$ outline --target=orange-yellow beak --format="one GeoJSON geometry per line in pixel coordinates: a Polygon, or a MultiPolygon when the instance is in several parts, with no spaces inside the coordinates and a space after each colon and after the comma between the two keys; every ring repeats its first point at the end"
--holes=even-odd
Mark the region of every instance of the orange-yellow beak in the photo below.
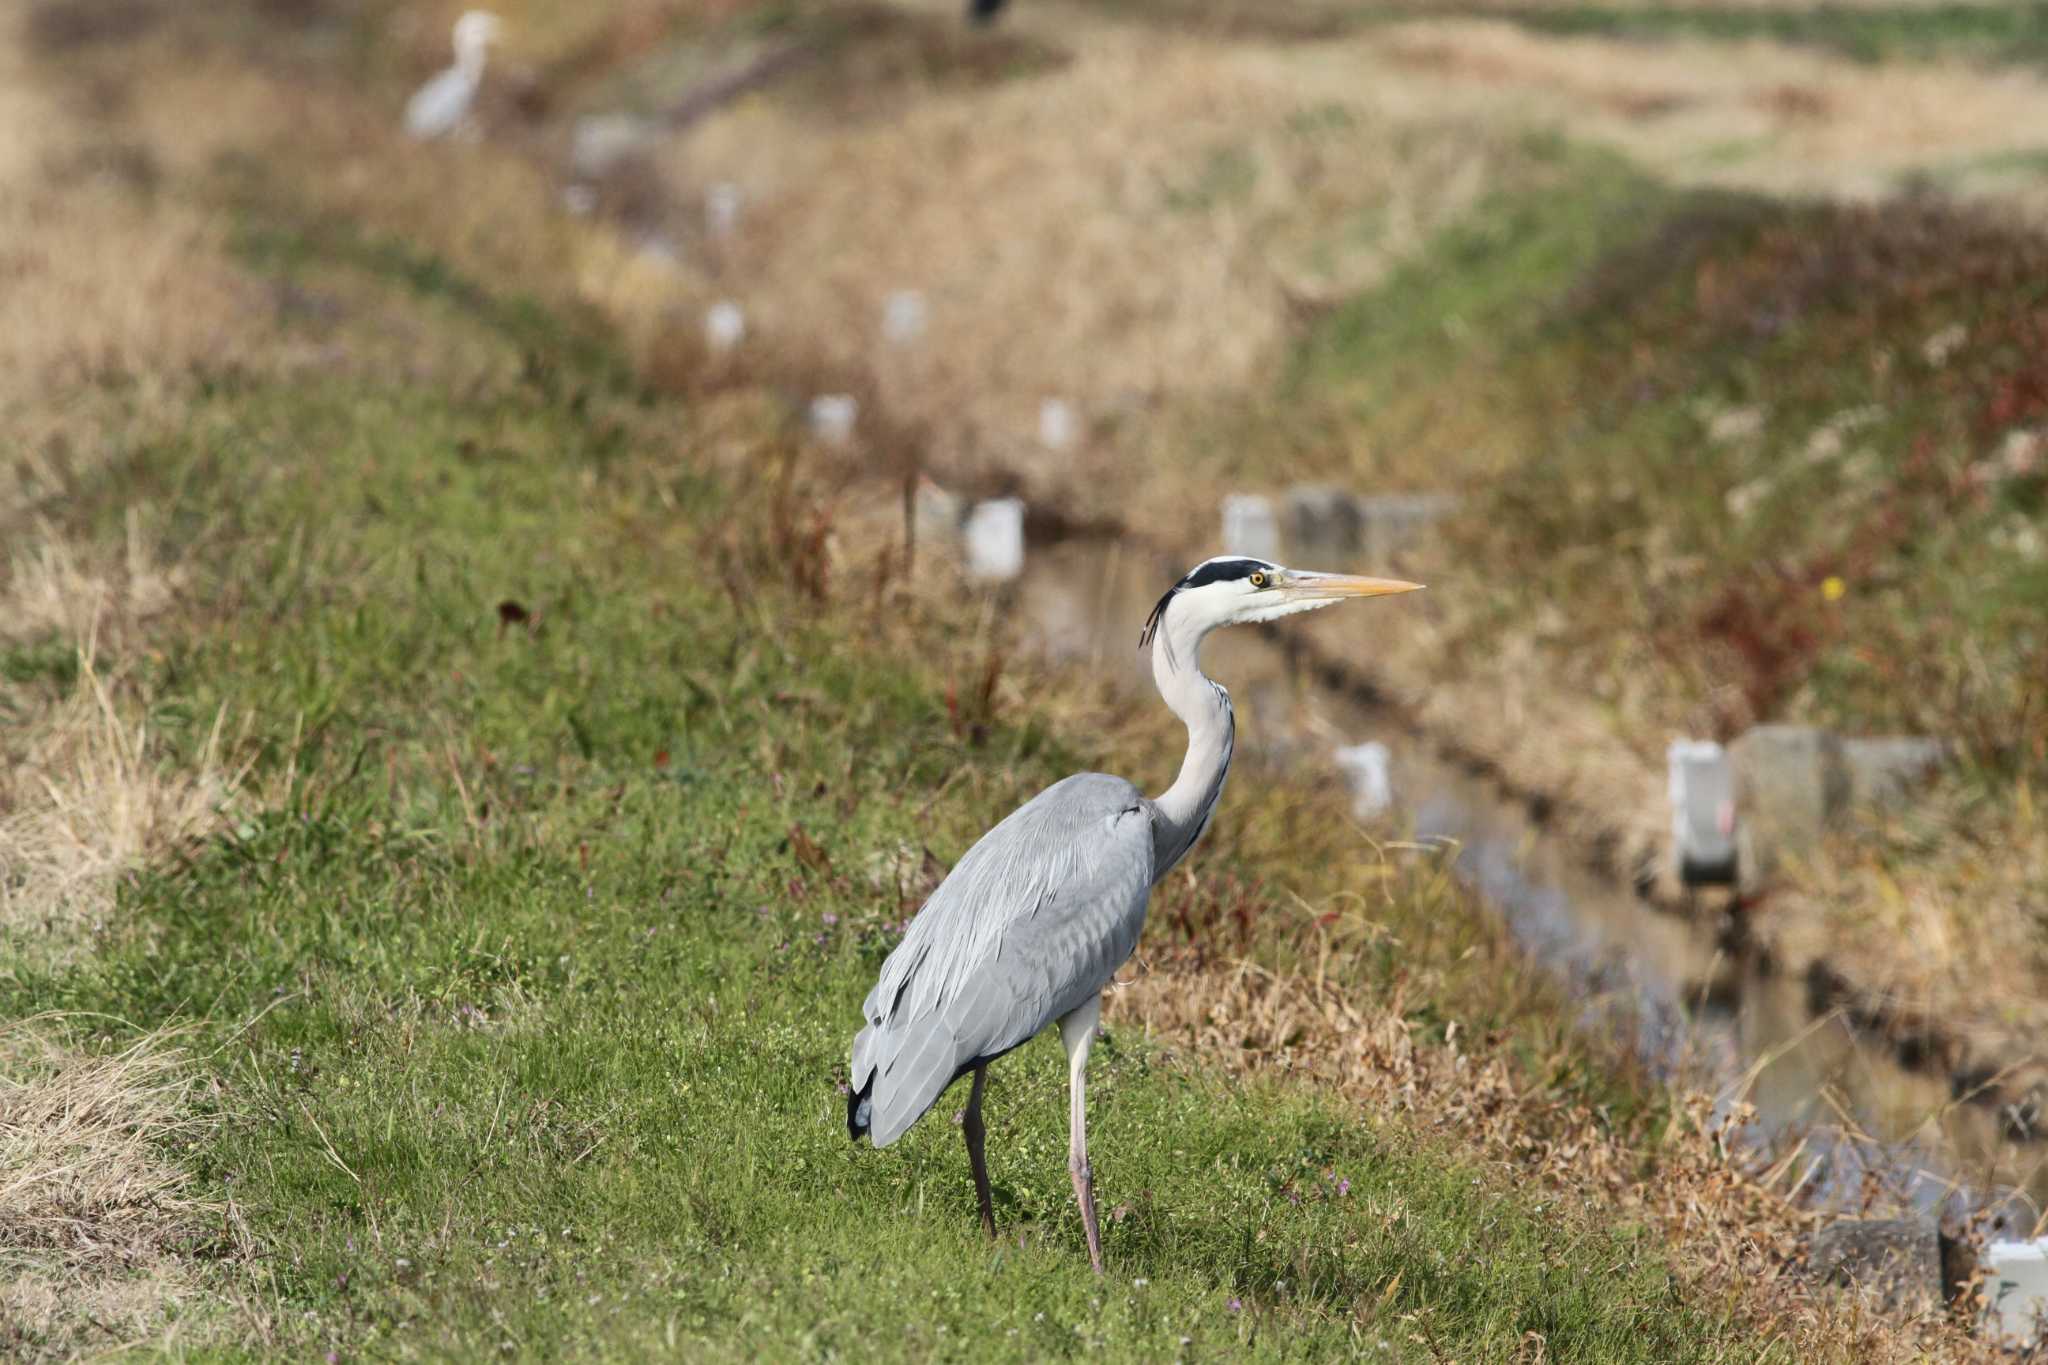
{"type": "Polygon", "coordinates": [[[1320,601],[1333,601],[1346,598],[1391,595],[1422,589],[1425,585],[1401,580],[1361,576],[1292,571],[1276,586],[1284,595],[1320,601]]]}

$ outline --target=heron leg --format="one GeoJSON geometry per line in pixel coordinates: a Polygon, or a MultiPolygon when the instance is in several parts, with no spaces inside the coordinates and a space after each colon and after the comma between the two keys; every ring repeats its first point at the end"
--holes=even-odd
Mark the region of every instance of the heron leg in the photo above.
{"type": "Polygon", "coordinates": [[[993,1218],[991,1189],[986,1167],[984,1146],[985,1132],[981,1109],[987,1066],[983,1064],[974,1068],[970,1098],[965,1111],[963,1131],[977,1194],[982,1223],[991,1240],[997,1236],[993,1218]]]}
{"type": "Polygon", "coordinates": [[[1062,1040],[1068,1054],[1070,1071],[1070,1147],[1069,1170],[1085,1230],[1092,1267],[1099,1276],[1103,1273],[1103,1260],[1092,1185],[1092,1172],[1087,1153],[1085,1115],[1085,1073],[1087,1058],[1100,1017],[1100,995],[1060,1020],[1062,1040]]]}

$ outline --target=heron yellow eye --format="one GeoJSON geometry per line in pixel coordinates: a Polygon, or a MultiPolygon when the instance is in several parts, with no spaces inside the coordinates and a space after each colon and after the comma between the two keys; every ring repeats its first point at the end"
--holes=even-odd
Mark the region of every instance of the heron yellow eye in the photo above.
{"type": "Polygon", "coordinates": [[[1262,571],[1254,571],[1249,578],[1250,583],[1255,589],[1265,587],[1267,580],[1267,575],[1262,571]]]}

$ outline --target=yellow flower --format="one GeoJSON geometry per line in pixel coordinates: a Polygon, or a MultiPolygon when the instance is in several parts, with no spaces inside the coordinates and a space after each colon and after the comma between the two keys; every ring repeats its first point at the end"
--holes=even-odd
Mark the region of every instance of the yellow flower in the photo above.
{"type": "Polygon", "coordinates": [[[1825,579],[1821,586],[1824,599],[1832,603],[1840,600],[1846,594],[1846,586],[1844,581],[1840,576],[1832,575],[1825,579]]]}

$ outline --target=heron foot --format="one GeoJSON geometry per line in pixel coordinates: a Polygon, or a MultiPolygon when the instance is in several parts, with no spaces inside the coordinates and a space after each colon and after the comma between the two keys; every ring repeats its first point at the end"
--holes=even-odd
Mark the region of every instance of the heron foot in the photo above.
{"type": "Polygon", "coordinates": [[[1100,1277],[1104,1272],[1100,1237],[1092,1185],[1092,1169],[1086,1159],[1078,1157],[1070,1161],[1070,1172],[1077,1202],[1081,1212],[1093,1270],[1100,1277]]]}

